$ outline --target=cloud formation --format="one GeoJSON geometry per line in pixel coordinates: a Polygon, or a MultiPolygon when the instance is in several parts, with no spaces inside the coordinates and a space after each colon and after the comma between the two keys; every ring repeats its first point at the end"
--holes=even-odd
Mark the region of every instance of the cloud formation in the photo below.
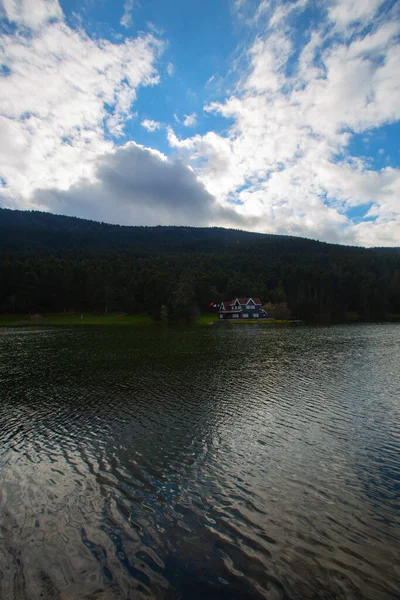
{"type": "Polygon", "coordinates": [[[144,119],[141,123],[141,126],[145,128],[147,131],[152,132],[156,131],[156,130],[160,129],[161,125],[161,123],[160,122],[148,119],[144,119]]]}
{"type": "Polygon", "coordinates": [[[51,21],[61,21],[63,18],[63,13],[58,0],[46,0],[39,2],[32,0],[0,0],[0,17],[5,18],[10,22],[19,26],[23,26],[35,31],[51,21]]]}
{"type": "Polygon", "coordinates": [[[134,7],[134,0],[126,0],[125,4],[124,5],[124,11],[123,16],[122,16],[120,21],[121,25],[127,29],[128,28],[132,26],[133,24],[132,12],[134,7]]]}
{"type": "Polygon", "coordinates": [[[186,115],[183,121],[183,125],[187,127],[194,127],[196,124],[197,118],[197,114],[195,113],[191,113],[193,114],[186,115]]]}
{"type": "Polygon", "coordinates": [[[125,38],[120,44],[101,39],[92,39],[81,29],[71,29],[64,20],[57,0],[3,0],[3,11],[15,30],[11,28],[0,36],[0,51],[3,70],[0,82],[0,134],[2,141],[0,149],[0,177],[3,182],[2,192],[12,206],[30,207],[35,189],[50,187],[66,189],[83,176],[90,177],[100,156],[114,147],[111,137],[117,138],[123,131],[125,123],[132,115],[131,110],[139,87],[156,85],[159,80],[156,68],[156,62],[162,50],[162,43],[152,35],[142,35],[136,38],[125,38]]]}
{"type": "MultiPolygon", "coordinates": [[[[247,53],[248,65],[242,73],[236,93],[224,101],[212,102],[205,107],[206,113],[220,115],[234,122],[227,134],[206,133],[180,140],[170,127],[168,135],[169,142],[193,167],[210,192],[225,206],[230,200],[240,204],[237,209],[242,216],[258,219],[258,229],[368,245],[400,243],[400,171],[394,167],[373,171],[364,160],[352,158],[346,151],[353,134],[366,132],[400,119],[400,24],[398,4],[393,3],[382,13],[383,1],[353,2],[342,0],[332,2],[317,24],[311,25],[300,49],[295,45],[292,34],[295,29],[288,26],[289,20],[300,15],[307,3],[302,0],[287,5],[264,1],[258,5],[257,20],[263,19],[264,34],[259,33],[247,53]],[[371,206],[362,223],[354,223],[345,214],[351,207],[370,204],[371,206]]],[[[237,5],[243,12],[246,2],[237,5]]]]}
{"type": "Polygon", "coordinates": [[[178,160],[169,160],[159,152],[131,142],[104,154],[98,162],[94,180],[83,179],[64,191],[57,189],[38,190],[35,195],[35,202],[53,212],[78,216],[98,220],[128,224],[151,225],[188,225],[211,225],[216,222],[229,226],[243,225],[243,221],[233,209],[221,207],[198,179],[192,169],[178,160]]]}

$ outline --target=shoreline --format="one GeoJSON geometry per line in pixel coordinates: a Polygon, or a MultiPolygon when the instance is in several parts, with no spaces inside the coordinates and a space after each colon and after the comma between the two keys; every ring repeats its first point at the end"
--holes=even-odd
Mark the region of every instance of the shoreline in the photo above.
{"type": "MultiPolygon", "coordinates": [[[[186,323],[182,320],[165,322],[155,321],[147,314],[129,315],[120,314],[98,315],[88,313],[72,314],[16,315],[0,315],[0,328],[43,327],[67,327],[76,326],[80,327],[103,326],[141,327],[178,326],[184,324],[197,327],[212,326],[224,327],[252,325],[269,326],[281,326],[306,325],[307,321],[294,319],[281,320],[277,319],[256,319],[220,320],[217,314],[203,314],[186,323]]],[[[359,319],[351,319],[338,323],[321,322],[309,323],[311,325],[329,325],[363,323],[399,323],[400,319],[398,315],[393,315],[393,318],[382,321],[363,321],[359,319]]]]}
{"type": "Polygon", "coordinates": [[[98,315],[87,313],[81,314],[46,314],[34,316],[26,315],[20,315],[16,316],[10,315],[0,315],[0,327],[32,327],[55,326],[90,326],[99,325],[104,326],[111,325],[134,326],[147,326],[155,324],[153,320],[147,315],[124,315],[118,314],[102,315],[98,315]]]}
{"type": "MultiPolygon", "coordinates": [[[[0,315],[0,328],[40,327],[47,326],[65,327],[66,326],[109,326],[111,325],[135,327],[169,325],[180,325],[179,321],[170,321],[165,323],[158,321],[154,321],[149,315],[123,315],[119,314],[101,315],[96,315],[88,313],[82,314],[48,314],[29,316],[31,315],[0,315]]],[[[267,319],[229,320],[222,321],[218,318],[218,314],[202,314],[195,318],[187,324],[201,327],[204,326],[215,325],[222,326],[255,324],[264,325],[278,325],[299,324],[304,321],[290,320],[267,319]]]]}

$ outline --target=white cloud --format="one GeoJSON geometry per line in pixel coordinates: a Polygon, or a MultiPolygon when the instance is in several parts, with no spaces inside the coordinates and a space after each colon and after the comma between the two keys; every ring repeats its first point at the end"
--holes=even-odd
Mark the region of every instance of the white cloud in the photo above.
{"type": "Polygon", "coordinates": [[[167,65],[167,68],[166,68],[168,76],[172,76],[173,75],[175,70],[174,66],[170,61],[167,65]]]}
{"type": "Polygon", "coordinates": [[[36,191],[35,201],[47,209],[58,213],[74,215],[110,222],[122,222],[126,224],[153,225],[162,224],[166,225],[183,224],[210,225],[216,222],[229,226],[238,226],[243,223],[241,217],[231,208],[222,208],[198,179],[192,169],[178,160],[169,159],[160,152],[139,145],[133,142],[129,143],[105,153],[97,163],[94,180],[81,179],[67,190],[51,189],[36,191]]]}
{"type": "Polygon", "coordinates": [[[283,35],[278,33],[270,35],[266,40],[257,39],[250,51],[252,69],[246,81],[246,88],[250,90],[275,92],[280,89],[285,82],[284,75],[282,69],[286,64],[290,56],[292,50],[292,46],[289,39],[283,35]]]}
{"type": "Polygon", "coordinates": [[[189,115],[185,115],[185,117],[183,121],[183,125],[187,127],[194,127],[196,124],[197,118],[197,114],[195,113],[193,113],[189,115]]]}
{"type": "Polygon", "coordinates": [[[55,20],[60,21],[64,17],[60,6],[58,0],[0,0],[0,11],[6,19],[19,25],[34,29],[39,28],[46,24],[50,21],[55,20]]]}
{"type": "Polygon", "coordinates": [[[157,84],[158,80],[155,64],[162,48],[160,42],[151,35],[144,35],[115,44],[103,39],[92,40],[81,30],[71,29],[64,21],[57,2],[35,1],[36,17],[30,16],[31,0],[12,4],[6,0],[7,16],[18,26],[34,23],[36,28],[29,31],[29,35],[19,29],[13,34],[3,34],[0,39],[0,60],[7,68],[8,74],[0,78],[0,126],[1,146],[0,177],[6,181],[6,193],[10,204],[30,208],[32,195],[37,188],[56,187],[66,189],[83,176],[92,177],[96,162],[103,153],[111,150],[113,145],[108,134],[118,135],[123,131],[124,123],[131,115],[131,107],[139,87],[157,84]],[[58,21],[52,19],[58,15],[58,21]]]}
{"type": "Polygon", "coordinates": [[[268,19],[270,27],[274,26],[275,27],[279,25],[283,22],[295,11],[304,8],[308,2],[308,0],[298,0],[284,3],[274,2],[270,0],[261,0],[256,12],[256,21],[266,15],[268,19]]]}
{"type": "Polygon", "coordinates": [[[377,11],[379,7],[383,4],[384,0],[339,0],[332,3],[329,12],[329,19],[343,28],[360,21],[362,22],[369,18],[373,17],[377,11]]]}
{"type": "Polygon", "coordinates": [[[125,27],[126,28],[130,28],[133,24],[132,13],[134,6],[134,0],[126,0],[125,4],[124,5],[124,11],[123,16],[122,16],[120,21],[121,25],[125,27]]]}
{"type": "Polygon", "coordinates": [[[160,129],[161,125],[161,123],[160,122],[148,119],[144,119],[141,123],[141,126],[145,128],[147,131],[152,132],[156,131],[156,130],[160,129]]]}
{"type": "MultiPolygon", "coordinates": [[[[389,13],[371,23],[368,29],[351,34],[345,27],[374,15],[380,3],[358,1],[355,9],[349,12],[347,0],[330,4],[328,17],[342,28],[342,35],[322,21],[316,30],[312,31],[298,58],[295,54],[291,33],[293,29],[286,26],[281,4],[274,13],[272,4],[261,3],[268,11],[269,27],[266,34],[258,35],[248,53],[249,67],[243,75],[237,92],[225,101],[210,103],[204,110],[230,118],[234,122],[227,134],[209,133],[179,140],[170,128],[168,135],[169,143],[191,164],[207,187],[224,206],[231,200],[240,203],[236,210],[243,216],[258,220],[258,230],[303,235],[327,240],[357,243],[394,245],[399,244],[400,203],[399,196],[400,169],[373,171],[365,164],[346,155],[352,132],[361,133],[400,119],[400,44],[400,20],[389,13]],[[349,207],[370,203],[374,205],[367,216],[376,220],[355,224],[344,215],[349,207]]],[[[296,2],[295,6],[299,11],[305,2],[296,2]]]]}

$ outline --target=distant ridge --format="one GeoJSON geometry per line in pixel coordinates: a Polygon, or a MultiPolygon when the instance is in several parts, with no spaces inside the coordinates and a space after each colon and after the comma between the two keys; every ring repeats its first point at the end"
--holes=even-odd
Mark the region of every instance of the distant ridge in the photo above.
{"type": "Polygon", "coordinates": [[[400,252],[400,248],[387,248],[367,249],[324,242],[293,236],[261,233],[217,227],[167,226],[130,226],[111,224],[73,217],[38,211],[28,211],[0,208],[0,249],[15,251],[28,251],[35,250],[41,252],[48,250],[89,249],[113,250],[118,249],[144,250],[148,252],[181,251],[223,251],[238,244],[262,246],[265,250],[275,246],[285,253],[295,251],[324,253],[337,252],[355,252],[376,250],[380,252],[400,252]]]}

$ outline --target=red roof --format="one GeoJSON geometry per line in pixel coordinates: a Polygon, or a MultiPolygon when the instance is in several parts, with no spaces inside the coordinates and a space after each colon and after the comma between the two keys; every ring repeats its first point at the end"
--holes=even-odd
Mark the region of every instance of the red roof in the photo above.
{"type": "Polygon", "coordinates": [[[231,308],[235,303],[237,299],[241,305],[246,305],[251,298],[255,304],[256,305],[261,305],[261,300],[258,298],[243,297],[239,297],[232,300],[223,301],[223,303],[225,310],[231,310],[231,308]]]}
{"type": "Polygon", "coordinates": [[[237,298],[240,304],[244,305],[247,304],[250,299],[252,299],[256,305],[261,305],[261,302],[259,298],[241,297],[239,298],[237,298]]]}
{"type": "Polygon", "coordinates": [[[223,304],[224,307],[226,309],[224,310],[229,309],[231,302],[232,301],[223,301],[221,304],[221,308],[223,304]]]}

